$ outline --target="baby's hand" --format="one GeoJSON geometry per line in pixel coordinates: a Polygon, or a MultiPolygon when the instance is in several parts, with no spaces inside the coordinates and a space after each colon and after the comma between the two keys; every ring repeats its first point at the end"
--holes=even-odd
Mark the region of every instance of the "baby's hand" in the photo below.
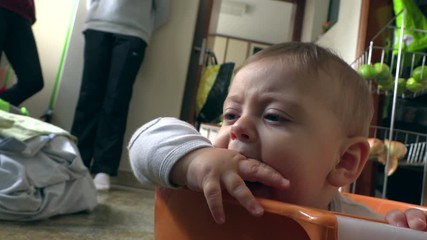
{"type": "Polygon", "coordinates": [[[264,210],[247,187],[244,181],[256,181],[268,186],[284,189],[289,187],[289,181],[281,176],[277,171],[263,163],[253,159],[249,159],[235,151],[218,148],[203,148],[191,152],[178,162],[174,167],[171,174],[171,181],[179,185],[186,186],[192,190],[203,192],[212,215],[217,224],[225,222],[225,217],[222,199],[222,190],[224,189],[252,214],[258,216],[262,215],[264,210]]]}
{"type": "Polygon", "coordinates": [[[413,208],[411,208],[403,212],[399,210],[395,210],[391,211],[386,215],[385,220],[390,224],[396,226],[402,227],[409,228],[422,231],[427,231],[427,213],[421,210],[413,208]]]}

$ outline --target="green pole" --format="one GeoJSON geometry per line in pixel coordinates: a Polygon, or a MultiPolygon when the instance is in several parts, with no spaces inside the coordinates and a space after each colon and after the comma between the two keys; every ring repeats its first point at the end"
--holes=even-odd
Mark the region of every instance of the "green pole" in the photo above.
{"type": "Polygon", "coordinates": [[[57,93],[61,78],[63,72],[64,64],[67,52],[68,52],[69,43],[73,28],[74,24],[75,17],[76,17],[79,4],[79,0],[75,0],[73,10],[71,14],[67,31],[64,44],[62,51],[58,68],[56,75],[54,84],[50,98],[49,104],[48,108],[41,118],[45,120],[47,122],[51,122],[52,117],[55,103],[57,97],[57,93]]]}

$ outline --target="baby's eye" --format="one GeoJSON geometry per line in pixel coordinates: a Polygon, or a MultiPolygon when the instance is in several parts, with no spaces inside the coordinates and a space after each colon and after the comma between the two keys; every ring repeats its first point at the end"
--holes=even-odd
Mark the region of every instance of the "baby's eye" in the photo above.
{"type": "Polygon", "coordinates": [[[235,114],[231,113],[224,113],[223,115],[223,119],[226,120],[230,121],[233,120],[237,119],[239,117],[235,114]]]}
{"type": "Polygon", "coordinates": [[[267,114],[263,117],[267,120],[273,122],[283,122],[288,120],[286,119],[281,116],[277,114],[267,114]]]}

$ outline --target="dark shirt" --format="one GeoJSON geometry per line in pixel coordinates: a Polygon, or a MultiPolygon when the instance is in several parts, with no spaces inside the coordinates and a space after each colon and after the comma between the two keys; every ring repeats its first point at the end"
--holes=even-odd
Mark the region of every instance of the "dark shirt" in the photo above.
{"type": "Polygon", "coordinates": [[[32,0],[0,0],[0,8],[4,8],[14,12],[18,14],[24,18],[32,24],[36,21],[35,14],[35,10],[34,1],[32,0]]]}

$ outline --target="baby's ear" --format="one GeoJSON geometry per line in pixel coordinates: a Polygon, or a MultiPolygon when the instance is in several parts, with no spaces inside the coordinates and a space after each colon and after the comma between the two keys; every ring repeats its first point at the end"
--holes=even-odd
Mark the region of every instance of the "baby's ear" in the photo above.
{"type": "Polygon", "coordinates": [[[336,187],[339,187],[347,185],[351,183],[358,178],[364,167],[369,155],[370,147],[368,142],[366,138],[362,137],[353,137],[345,140],[342,146],[340,158],[338,162],[329,174],[327,179],[330,184],[336,187]]]}

